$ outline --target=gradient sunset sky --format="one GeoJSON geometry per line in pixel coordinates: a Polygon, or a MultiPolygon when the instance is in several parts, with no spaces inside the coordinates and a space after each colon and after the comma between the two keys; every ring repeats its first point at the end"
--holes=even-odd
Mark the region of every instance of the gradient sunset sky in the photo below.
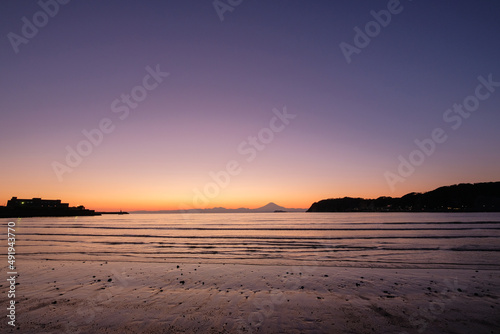
{"type": "MultiPolygon", "coordinates": [[[[387,1],[336,1],[234,0],[230,10],[218,14],[212,0],[152,1],[71,1],[65,5],[51,0],[42,0],[51,15],[47,15],[37,1],[3,1],[0,5],[0,145],[0,206],[13,196],[56,199],[98,210],[149,210],[223,206],[229,208],[258,207],[272,201],[286,207],[306,207],[323,198],[350,196],[357,197],[400,196],[412,191],[424,192],[446,184],[500,181],[500,84],[485,87],[479,78],[500,83],[500,2],[496,1],[387,1]],[[401,156],[407,160],[418,147],[414,141],[429,139],[436,128],[442,129],[441,140],[411,173],[391,187],[387,181],[387,171],[397,176],[401,156]],[[74,149],[87,138],[83,133],[97,128],[104,122],[108,130],[74,168],[67,165],[68,148],[74,149]],[[387,10],[388,4],[394,12],[384,24],[370,24],[370,42],[356,36],[356,26],[363,32],[375,18],[371,11],[387,10]],[[210,174],[226,170],[228,162],[236,172],[216,185],[210,174]],[[473,110],[465,117],[448,109],[466,101],[473,110]],[[340,46],[344,42],[354,47],[362,42],[348,62],[340,46]],[[131,100],[129,107],[121,98],[134,92],[142,101],[131,100]],[[65,165],[71,170],[58,175],[54,168],[65,165]],[[156,81],[149,72],[169,72],[156,81]],[[38,22],[37,33],[23,26],[34,22],[38,22]],[[276,117],[286,112],[289,118],[282,120],[276,117]],[[249,137],[259,138],[255,147],[249,137]]],[[[417,152],[412,159],[422,159],[417,152]]]]}

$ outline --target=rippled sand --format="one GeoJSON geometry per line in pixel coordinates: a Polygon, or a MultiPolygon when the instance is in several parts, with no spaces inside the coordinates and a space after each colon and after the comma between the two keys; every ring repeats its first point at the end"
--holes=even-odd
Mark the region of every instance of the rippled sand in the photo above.
{"type": "MultiPolygon", "coordinates": [[[[398,333],[496,333],[500,325],[500,248],[500,217],[496,214],[324,214],[285,213],[281,214],[223,215],[191,215],[188,219],[181,215],[138,215],[79,218],[43,218],[23,219],[16,222],[16,264],[19,275],[16,288],[16,328],[10,328],[6,316],[0,324],[0,332],[25,333],[398,333]]],[[[0,305],[8,306],[8,285],[5,280],[1,287],[0,305]]]]}
{"type": "MultiPolygon", "coordinates": [[[[270,266],[231,264],[156,263],[85,261],[20,260],[17,265],[19,274],[16,298],[17,329],[8,327],[6,317],[0,324],[1,332],[24,333],[496,333],[500,325],[500,271],[491,270],[445,269],[396,269],[306,266],[270,266]]],[[[6,283],[2,285],[1,305],[7,305],[6,283]]]]}

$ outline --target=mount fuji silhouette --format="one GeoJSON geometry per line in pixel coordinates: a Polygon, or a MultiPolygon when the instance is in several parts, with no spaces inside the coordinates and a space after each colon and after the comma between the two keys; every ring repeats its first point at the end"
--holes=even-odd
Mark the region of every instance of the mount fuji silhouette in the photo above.
{"type": "Polygon", "coordinates": [[[304,212],[308,209],[298,208],[286,208],[282,206],[278,205],[273,202],[271,202],[263,206],[255,209],[244,208],[232,209],[227,209],[223,207],[217,207],[206,209],[199,209],[177,210],[170,210],[148,211],[134,211],[131,213],[253,213],[286,212],[304,212]]]}
{"type": "Polygon", "coordinates": [[[273,202],[271,202],[259,208],[254,209],[251,211],[258,212],[268,212],[283,211],[287,211],[291,210],[284,207],[278,205],[273,202]]]}

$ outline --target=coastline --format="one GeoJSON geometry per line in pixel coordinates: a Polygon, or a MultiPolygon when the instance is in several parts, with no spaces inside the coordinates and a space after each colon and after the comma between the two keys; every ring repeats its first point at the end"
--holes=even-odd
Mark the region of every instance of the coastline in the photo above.
{"type": "Polygon", "coordinates": [[[9,210],[7,207],[7,210],[0,209],[0,219],[7,218],[15,219],[20,218],[31,218],[54,217],[73,217],[92,216],[111,215],[115,215],[130,214],[127,212],[96,212],[93,210],[68,210],[64,211],[58,210],[41,210],[37,211],[33,210],[9,210]]]}

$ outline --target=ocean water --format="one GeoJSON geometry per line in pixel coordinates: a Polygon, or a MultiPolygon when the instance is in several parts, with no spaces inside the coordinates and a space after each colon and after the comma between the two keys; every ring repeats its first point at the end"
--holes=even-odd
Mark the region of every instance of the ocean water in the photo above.
{"type": "Polygon", "coordinates": [[[253,213],[227,214],[137,214],[82,217],[1,219],[4,244],[8,221],[16,222],[16,251],[18,259],[93,261],[115,261],[201,263],[233,263],[267,265],[297,265],[393,268],[441,268],[500,269],[500,213],[253,213]]]}

